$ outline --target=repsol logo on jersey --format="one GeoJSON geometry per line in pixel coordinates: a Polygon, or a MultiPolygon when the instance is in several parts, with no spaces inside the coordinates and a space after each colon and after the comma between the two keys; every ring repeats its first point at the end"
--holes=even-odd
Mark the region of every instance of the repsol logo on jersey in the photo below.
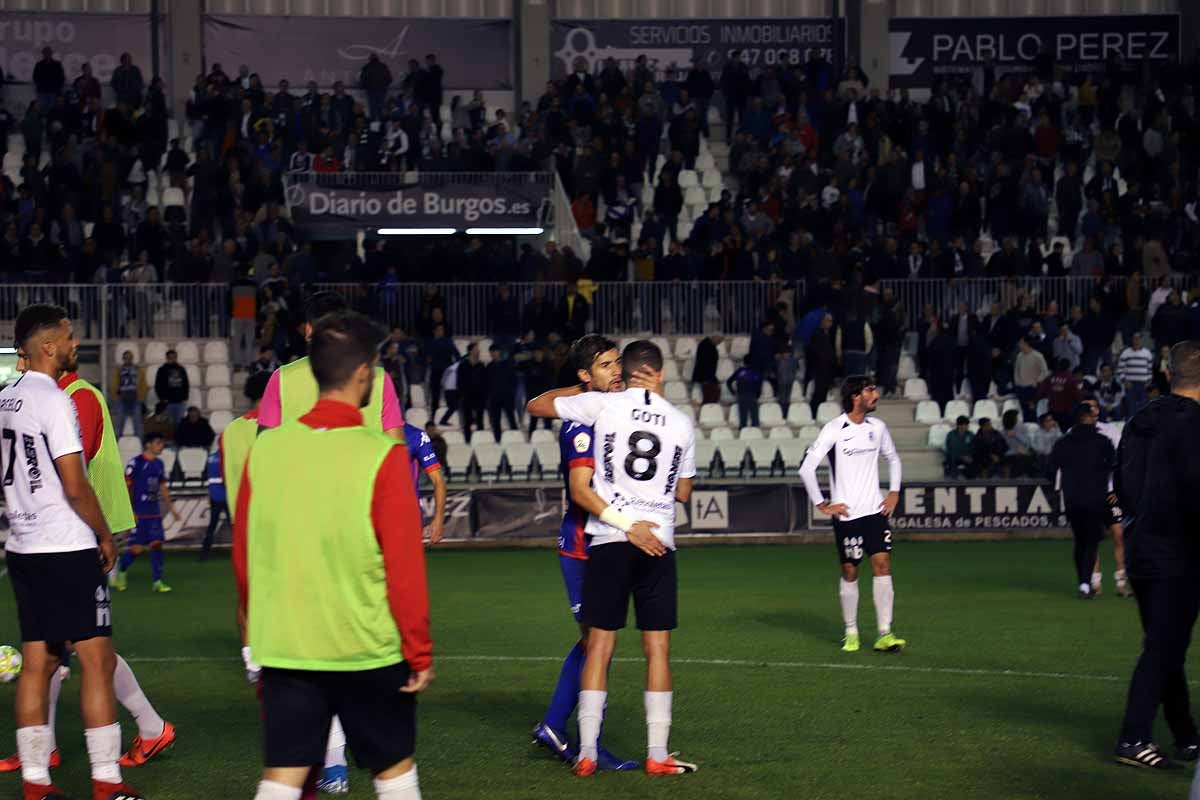
{"type": "Polygon", "coordinates": [[[679,468],[683,451],[681,447],[675,446],[670,469],[668,475],[664,492],[664,496],[673,495],[678,475],[679,468]]]}
{"type": "Polygon", "coordinates": [[[614,481],[613,454],[614,453],[616,433],[607,433],[604,438],[603,455],[603,465],[605,481],[611,485],[614,481]]]}
{"type": "Polygon", "coordinates": [[[636,408],[631,410],[631,419],[636,422],[647,423],[662,426],[666,426],[666,415],[662,413],[649,411],[640,408],[636,408]]]}
{"type": "Polygon", "coordinates": [[[15,413],[21,410],[23,403],[23,398],[0,398],[0,411],[15,413]]]}

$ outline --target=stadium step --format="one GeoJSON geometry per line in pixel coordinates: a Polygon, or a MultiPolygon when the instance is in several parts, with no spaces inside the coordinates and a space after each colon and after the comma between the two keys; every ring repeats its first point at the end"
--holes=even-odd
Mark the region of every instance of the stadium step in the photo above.
{"type": "MultiPolygon", "coordinates": [[[[923,448],[910,450],[900,449],[900,456],[903,468],[902,478],[904,483],[910,483],[916,481],[937,481],[943,479],[943,457],[940,451],[923,448]]],[[[880,469],[881,480],[886,481],[887,463],[881,460],[880,469]]]]}
{"type": "Polygon", "coordinates": [[[882,420],[891,428],[895,428],[914,424],[916,407],[916,402],[903,399],[889,399],[880,401],[874,415],[882,420]]]}
{"type": "Polygon", "coordinates": [[[897,449],[902,451],[912,449],[923,449],[927,444],[929,433],[929,426],[914,422],[910,420],[907,424],[888,424],[888,428],[897,449]]]}

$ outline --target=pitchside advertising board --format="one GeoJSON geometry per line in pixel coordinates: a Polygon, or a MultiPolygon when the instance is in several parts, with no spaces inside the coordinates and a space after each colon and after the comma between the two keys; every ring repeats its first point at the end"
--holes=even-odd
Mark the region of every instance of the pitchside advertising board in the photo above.
{"type": "Polygon", "coordinates": [[[80,74],[82,65],[87,62],[92,66],[94,77],[107,86],[119,61],[120,54],[128,52],[148,79],[152,65],[150,18],[149,14],[119,14],[31,12],[5,10],[0,16],[0,63],[7,81],[30,84],[36,62],[40,60],[42,48],[51,47],[55,56],[62,64],[69,83],[80,74]]]}
{"type": "Polygon", "coordinates": [[[698,19],[682,21],[573,19],[553,21],[551,29],[551,78],[566,77],[580,66],[592,73],[600,72],[608,58],[613,58],[624,71],[632,67],[638,56],[645,55],[649,66],[660,74],[669,73],[672,67],[685,70],[696,64],[706,63],[715,77],[736,50],[752,69],[808,62],[810,53],[818,51],[832,64],[841,64],[844,51],[844,25],[841,20],[792,18],[786,19],[759,18],[755,19],[698,19]]]}
{"type": "Polygon", "coordinates": [[[998,74],[1029,71],[1036,55],[1047,49],[1056,65],[1071,73],[1102,71],[1107,60],[1119,54],[1128,65],[1143,61],[1166,62],[1178,57],[1180,50],[1180,16],[1175,14],[1095,15],[1071,17],[1030,17],[892,18],[889,23],[890,79],[891,88],[930,88],[936,81],[968,79],[990,59],[998,74]]]}

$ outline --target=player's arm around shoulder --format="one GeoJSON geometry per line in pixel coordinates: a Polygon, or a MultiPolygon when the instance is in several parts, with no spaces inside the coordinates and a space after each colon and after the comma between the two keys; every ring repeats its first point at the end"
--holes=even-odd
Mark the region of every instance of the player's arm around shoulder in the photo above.
{"type": "Polygon", "coordinates": [[[584,390],[582,384],[569,387],[555,389],[545,392],[528,402],[526,408],[527,413],[533,416],[543,418],[559,418],[559,414],[556,408],[556,401],[560,398],[566,398],[578,396],[584,394],[584,390]]]}

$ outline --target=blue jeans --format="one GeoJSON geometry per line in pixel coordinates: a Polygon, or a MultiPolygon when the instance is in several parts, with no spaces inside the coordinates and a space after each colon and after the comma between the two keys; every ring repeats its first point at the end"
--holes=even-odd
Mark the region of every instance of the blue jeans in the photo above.
{"type": "Polygon", "coordinates": [[[1147,383],[1143,382],[1131,382],[1126,383],[1125,395],[1124,399],[1125,407],[1125,418],[1129,419],[1148,403],[1147,393],[1147,383]]]}
{"type": "Polygon", "coordinates": [[[175,426],[177,426],[186,414],[187,405],[185,401],[178,403],[168,403],[166,411],[175,426]]]}
{"type": "Polygon", "coordinates": [[[140,441],[144,436],[142,409],[141,402],[135,399],[120,399],[114,412],[114,428],[117,438],[124,434],[125,423],[127,419],[132,419],[134,433],[140,441]]]}

